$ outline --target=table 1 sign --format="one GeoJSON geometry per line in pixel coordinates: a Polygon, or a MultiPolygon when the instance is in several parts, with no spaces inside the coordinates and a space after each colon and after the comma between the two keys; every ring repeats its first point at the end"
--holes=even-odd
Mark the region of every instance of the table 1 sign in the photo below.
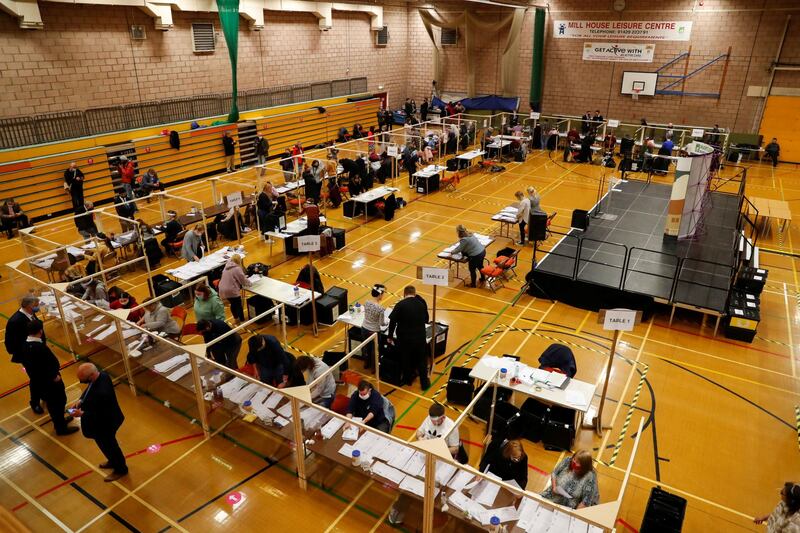
{"type": "Polygon", "coordinates": [[[619,309],[614,309],[610,310],[606,310],[603,319],[603,329],[609,331],[613,331],[617,330],[622,331],[632,331],[636,323],[640,320],[641,312],[633,310],[619,309]]]}
{"type": "Polygon", "coordinates": [[[242,191],[237,191],[226,196],[227,204],[228,208],[233,208],[241,206],[243,202],[242,191]]]}

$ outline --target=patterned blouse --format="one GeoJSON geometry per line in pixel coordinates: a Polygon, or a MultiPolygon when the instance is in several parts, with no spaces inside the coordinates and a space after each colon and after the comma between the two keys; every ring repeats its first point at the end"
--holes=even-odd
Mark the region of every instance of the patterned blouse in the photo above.
{"type": "Polygon", "coordinates": [[[785,502],[781,501],[769,516],[767,524],[767,533],[800,533],[800,512],[797,512],[787,517],[787,510],[785,502]]]}
{"type": "Polygon", "coordinates": [[[373,301],[370,300],[365,302],[363,311],[364,317],[362,328],[371,332],[380,332],[382,327],[385,323],[385,308],[373,301]]]}
{"type": "Polygon", "coordinates": [[[569,498],[553,492],[552,486],[547,488],[541,495],[555,503],[575,509],[582,503],[586,506],[592,506],[598,504],[599,500],[599,489],[598,489],[596,472],[593,470],[579,478],[569,467],[573,457],[567,456],[558,464],[553,472],[557,486],[573,496],[569,498]]]}

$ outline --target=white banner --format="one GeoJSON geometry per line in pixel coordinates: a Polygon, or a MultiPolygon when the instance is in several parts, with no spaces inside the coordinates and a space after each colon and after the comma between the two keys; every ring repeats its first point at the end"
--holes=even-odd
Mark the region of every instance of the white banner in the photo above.
{"type": "Polygon", "coordinates": [[[653,62],[655,45],[651,44],[586,42],[583,48],[583,60],[588,61],[636,62],[653,62]]]}
{"type": "Polygon", "coordinates": [[[672,41],[686,41],[690,40],[692,21],[623,21],[601,20],[554,20],[553,34],[555,38],[590,39],[631,40],[672,41]]]}

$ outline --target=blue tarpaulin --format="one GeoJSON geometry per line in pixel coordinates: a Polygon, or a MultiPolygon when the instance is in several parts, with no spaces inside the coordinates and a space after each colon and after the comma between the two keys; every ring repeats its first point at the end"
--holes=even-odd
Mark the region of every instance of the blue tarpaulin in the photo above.
{"type": "MultiPolygon", "coordinates": [[[[517,110],[519,105],[519,98],[513,97],[502,97],[494,95],[489,95],[470,98],[466,98],[459,101],[465,107],[467,111],[472,110],[481,110],[500,111],[513,112],[517,110]]],[[[433,105],[437,107],[444,108],[447,103],[435,96],[432,101],[433,105]]]]}

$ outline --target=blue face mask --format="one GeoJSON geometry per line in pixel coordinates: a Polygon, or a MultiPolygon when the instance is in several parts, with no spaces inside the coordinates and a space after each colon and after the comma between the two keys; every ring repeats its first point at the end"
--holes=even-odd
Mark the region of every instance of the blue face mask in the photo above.
{"type": "Polygon", "coordinates": [[[32,313],[36,313],[39,312],[40,308],[39,306],[36,306],[32,308],[32,313]]]}

